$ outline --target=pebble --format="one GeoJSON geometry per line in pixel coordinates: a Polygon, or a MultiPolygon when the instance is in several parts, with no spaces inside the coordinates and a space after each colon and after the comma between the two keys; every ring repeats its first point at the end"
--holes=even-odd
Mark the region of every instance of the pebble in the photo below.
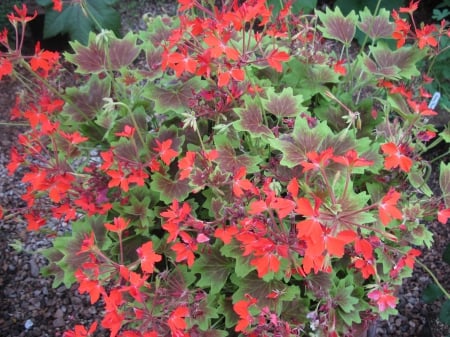
{"type": "Polygon", "coordinates": [[[64,327],[66,324],[64,318],[60,317],[56,318],[53,322],[53,326],[56,327],[64,327]]]}

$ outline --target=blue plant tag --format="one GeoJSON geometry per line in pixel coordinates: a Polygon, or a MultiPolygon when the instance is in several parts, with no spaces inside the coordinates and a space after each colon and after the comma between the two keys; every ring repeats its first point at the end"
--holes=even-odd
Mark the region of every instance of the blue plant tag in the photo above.
{"type": "Polygon", "coordinates": [[[433,95],[431,100],[428,106],[428,108],[434,110],[438,104],[439,100],[440,100],[441,94],[439,92],[435,92],[433,95]]]}

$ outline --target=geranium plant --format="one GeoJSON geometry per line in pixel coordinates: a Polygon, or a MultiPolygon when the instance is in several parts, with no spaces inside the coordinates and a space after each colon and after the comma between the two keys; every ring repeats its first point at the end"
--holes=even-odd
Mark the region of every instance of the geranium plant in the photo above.
{"type": "Polygon", "coordinates": [[[6,31],[1,33],[0,41],[7,49],[0,57],[0,76],[13,76],[23,81],[30,93],[18,95],[11,118],[24,121],[30,129],[21,135],[11,153],[10,174],[20,168],[28,188],[23,197],[27,209],[5,211],[6,218],[22,213],[30,230],[44,230],[49,221],[71,225],[71,232],[55,238],[53,247],[42,252],[50,262],[43,272],[54,277],[54,286],[79,284],[79,293],[88,293],[93,304],[102,299],[106,311],[91,327],[77,326],[65,336],[92,336],[99,324],[113,336],[358,336],[379,318],[385,319],[396,312],[396,290],[410,274],[420,254],[419,246],[432,246],[432,236],[425,223],[436,218],[445,225],[450,215],[450,166],[442,162],[439,167],[442,196],[433,193],[426,183],[432,166],[421,155],[442,139],[449,141],[448,128],[439,133],[426,119],[437,113],[427,105],[431,96],[422,85],[432,80],[422,74],[417,64],[442,52],[441,39],[449,34],[447,24],[419,26],[402,16],[414,12],[417,2],[391,13],[381,9],[343,15],[338,8],[310,15],[292,14],[289,1],[275,16],[264,0],[224,1],[221,7],[213,7],[210,1],[179,0],[179,16],[147,18],[148,29],[119,38],[107,31],[90,35],[88,44],[72,43],[73,51],[60,55],[37,48],[34,56],[21,55],[21,31],[30,19],[24,6],[8,16],[19,37],[17,46],[9,46],[6,31]],[[351,44],[358,29],[367,36],[360,49],[351,44]]]}

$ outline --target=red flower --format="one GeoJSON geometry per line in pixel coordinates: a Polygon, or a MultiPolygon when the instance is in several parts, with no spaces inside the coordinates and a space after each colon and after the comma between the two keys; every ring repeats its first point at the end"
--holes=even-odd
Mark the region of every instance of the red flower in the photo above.
{"type": "Polygon", "coordinates": [[[408,23],[404,20],[400,18],[398,13],[394,10],[393,9],[392,15],[394,19],[395,23],[395,29],[393,33],[392,32],[392,37],[397,40],[397,48],[401,48],[405,43],[406,42],[406,38],[410,30],[410,24],[408,23]]]}
{"type": "Polygon", "coordinates": [[[330,160],[333,156],[333,148],[329,148],[319,153],[318,153],[314,151],[308,152],[306,155],[308,159],[308,161],[303,161],[299,164],[303,166],[303,172],[306,172],[311,170],[315,170],[326,167],[328,165],[330,160]]]}
{"type": "Polygon", "coordinates": [[[189,316],[189,308],[185,306],[179,306],[171,313],[168,319],[167,323],[173,336],[180,336],[182,331],[182,330],[186,329],[187,325],[187,324],[184,318],[189,316]]]}
{"type": "Polygon", "coordinates": [[[343,75],[346,75],[347,71],[346,67],[344,65],[346,61],[347,60],[338,60],[333,66],[335,73],[343,75]]]}
{"type": "Polygon", "coordinates": [[[183,180],[189,177],[194,165],[195,157],[196,153],[191,151],[186,152],[186,156],[178,161],[178,166],[180,170],[179,180],[183,180]]]}
{"type": "Polygon", "coordinates": [[[167,56],[167,65],[171,67],[175,72],[176,76],[179,77],[184,73],[182,72],[187,72],[193,74],[196,72],[198,62],[187,54],[187,51],[183,51],[182,53],[178,52],[173,52],[167,56]]]}
{"type": "Polygon", "coordinates": [[[231,60],[236,61],[240,58],[240,54],[238,50],[227,45],[228,40],[230,39],[231,35],[222,37],[222,39],[217,38],[216,36],[210,33],[204,38],[204,42],[210,47],[209,49],[211,53],[211,57],[217,58],[225,54],[227,58],[231,60]]]}
{"type": "Polygon", "coordinates": [[[407,99],[408,104],[415,114],[418,114],[424,116],[431,116],[439,114],[428,107],[428,104],[424,101],[420,102],[422,103],[417,103],[417,102],[411,99],[407,99]]]}
{"type": "Polygon", "coordinates": [[[185,232],[182,232],[179,234],[183,241],[184,242],[178,242],[174,244],[171,248],[176,254],[176,262],[180,262],[186,260],[189,267],[190,267],[194,264],[195,258],[194,252],[198,249],[196,242],[191,238],[189,234],[185,232]]]}
{"type": "Polygon", "coordinates": [[[332,160],[345,166],[350,167],[360,167],[373,165],[374,161],[368,160],[364,158],[358,158],[358,153],[354,150],[350,150],[346,152],[344,156],[338,156],[332,157],[332,160]]]}
{"type": "Polygon", "coordinates": [[[237,326],[236,324],[235,331],[237,332],[241,331],[245,331],[250,324],[252,323],[253,319],[253,318],[249,311],[249,307],[255,304],[257,301],[256,299],[248,295],[247,294],[248,300],[241,300],[237,302],[233,305],[233,309],[238,316],[239,316],[239,320],[237,326]]]}
{"type": "Polygon", "coordinates": [[[90,296],[90,300],[91,304],[92,304],[96,303],[99,299],[100,298],[100,294],[104,293],[104,289],[103,288],[97,280],[92,280],[88,277],[86,276],[82,270],[83,269],[78,269],[75,273],[75,277],[76,277],[79,284],[80,284],[78,290],[80,294],[84,293],[88,293],[90,296]]]}
{"type": "Polygon", "coordinates": [[[438,212],[438,221],[443,224],[446,224],[448,220],[450,217],[450,208],[446,209],[440,209],[438,212]]]}
{"type": "Polygon", "coordinates": [[[371,275],[375,275],[376,271],[374,267],[374,263],[370,260],[365,260],[361,258],[357,257],[355,261],[354,262],[354,266],[358,269],[359,269],[364,279],[368,279],[371,275]]]}
{"type": "Polygon", "coordinates": [[[58,133],[64,138],[74,145],[79,144],[88,140],[90,139],[88,137],[84,137],[77,131],[76,131],[72,133],[68,133],[61,131],[58,133]]]}
{"type": "Polygon", "coordinates": [[[301,221],[296,224],[297,234],[297,238],[311,242],[312,244],[320,242],[323,238],[324,233],[321,224],[319,220],[321,200],[317,198],[315,200],[315,205],[313,209],[310,201],[306,198],[299,198],[297,201],[297,206],[296,211],[297,213],[306,217],[306,219],[301,221]]]}
{"type": "Polygon", "coordinates": [[[178,0],[179,5],[180,5],[178,10],[181,11],[179,12],[185,11],[193,7],[195,3],[195,1],[193,0],[178,0]]]}
{"type": "Polygon", "coordinates": [[[146,243],[145,243],[139,248],[137,250],[138,255],[141,261],[141,267],[144,272],[149,274],[153,273],[154,269],[154,264],[162,260],[162,256],[158,254],[155,253],[153,249],[153,243],[154,242],[150,241],[146,243]]]}
{"type": "Polygon", "coordinates": [[[38,41],[35,48],[35,52],[34,56],[30,59],[30,65],[33,71],[37,72],[46,79],[50,70],[55,67],[59,59],[59,53],[55,52],[52,52],[40,49],[40,42],[38,41]]]}
{"type": "Polygon", "coordinates": [[[368,293],[368,297],[377,303],[379,311],[384,312],[388,307],[393,308],[395,308],[398,300],[398,298],[393,295],[392,296],[392,292],[386,289],[378,289],[372,291],[368,293]]]}
{"type": "Polygon", "coordinates": [[[384,153],[387,154],[384,165],[387,170],[398,167],[403,171],[407,173],[409,172],[411,168],[413,163],[412,159],[405,155],[406,150],[405,146],[398,146],[391,142],[382,145],[381,148],[384,153]]]}
{"type": "Polygon", "coordinates": [[[134,127],[127,125],[125,125],[123,130],[124,131],[115,133],[115,135],[121,137],[132,138],[136,130],[134,127]]]}
{"type": "Polygon", "coordinates": [[[12,74],[13,68],[13,66],[11,62],[6,58],[2,58],[4,57],[0,58],[0,80],[1,80],[3,76],[9,75],[12,74]]]}
{"type": "Polygon", "coordinates": [[[22,23],[23,24],[28,22],[32,20],[37,17],[37,10],[34,11],[33,16],[27,16],[28,12],[28,7],[24,4],[22,4],[22,9],[19,9],[15,4],[13,8],[18,15],[18,17],[16,17],[13,12],[7,15],[7,16],[10,22],[14,25],[18,22],[22,23]]]}
{"type": "Polygon", "coordinates": [[[250,191],[255,194],[259,193],[258,192],[258,191],[252,183],[247,179],[245,179],[246,173],[246,168],[244,167],[239,167],[241,168],[237,169],[234,175],[233,179],[233,183],[232,190],[233,188],[233,193],[236,197],[240,197],[244,195],[244,191],[250,191]]]}
{"type": "Polygon", "coordinates": [[[173,158],[175,158],[178,154],[179,153],[171,148],[172,144],[172,139],[168,139],[162,142],[160,142],[157,138],[156,140],[157,145],[152,149],[158,152],[160,157],[165,164],[169,165],[173,158]]]}
{"type": "Polygon", "coordinates": [[[127,228],[130,221],[129,220],[127,221],[121,217],[115,217],[113,221],[114,222],[113,226],[112,224],[106,223],[104,225],[106,229],[113,232],[120,233],[124,231],[127,228]]]}
{"type": "Polygon", "coordinates": [[[433,25],[426,25],[421,29],[416,29],[416,35],[418,39],[418,45],[420,49],[422,49],[427,45],[432,46],[430,47],[435,47],[438,45],[438,41],[436,39],[432,34],[436,31],[436,27],[433,25]]]}
{"type": "Polygon", "coordinates": [[[94,322],[87,331],[84,326],[80,325],[76,325],[73,331],[68,331],[64,332],[63,337],[91,337],[97,328],[98,323],[94,322]]]}
{"type": "Polygon", "coordinates": [[[221,228],[217,228],[215,231],[214,236],[217,238],[221,239],[225,244],[229,244],[234,236],[234,235],[238,233],[239,231],[237,227],[233,225],[234,226],[228,226],[221,228]]]}
{"type": "Polygon", "coordinates": [[[53,2],[53,10],[60,12],[63,10],[63,5],[62,0],[52,0],[53,2]]]}
{"type": "Polygon", "coordinates": [[[408,7],[400,7],[399,12],[402,13],[409,13],[407,14],[413,15],[414,11],[416,11],[418,8],[419,1],[415,1],[411,0],[408,7]]]}
{"type": "Polygon", "coordinates": [[[397,204],[399,199],[402,195],[400,193],[391,188],[381,201],[378,207],[380,219],[383,225],[388,225],[391,220],[396,219],[400,220],[403,219],[403,215],[401,211],[397,208],[397,204]]]}
{"type": "Polygon", "coordinates": [[[129,188],[129,181],[127,177],[125,171],[124,173],[122,169],[119,165],[118,170],[110,170],[106,171],[107,175],[111,177],[111,179],[108,184],[109,188],[117,186],[121,186],[120,187],[124,192],[128,192],[129,188]]]}
{"type": "Polygon", "coordinates": [[[289,54],[283,51],[273,50],[267,57],[267,61],[271,67],[275,69],[278,72],[282,72],[282,62],[285,62],[289,60],[290,56],[289,54]]]}
{"type": "Polygon", "coordinates": [[[111,337],[116,337],[120,329],[125,318],[124,314],[120,314],[115,310],[106,313],[101,323],[103,327],[108,329],[111,331],[110,336],[111,337]]]}
{"type": "Polygon", "coordinates": [[[24,215],[25,219],[26,219],[28,224],[27,229],[29,231],[36,231],[40,229],[40,227],[44,226],[46,224],[46,220],[45,219],[40,217],[40,215],[33,213],[29,213],[24,215]]]}

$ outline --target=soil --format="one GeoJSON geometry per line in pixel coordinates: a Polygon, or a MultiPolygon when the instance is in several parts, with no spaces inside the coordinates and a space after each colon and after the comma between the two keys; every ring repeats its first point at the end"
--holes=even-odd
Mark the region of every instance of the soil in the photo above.
{"type": "MultiPolygon", "coordinates": [[[[27,232],[25,221],[18,216],[0,220],[0,337],[35,337],[61,336],[65,330],[73,328],[75,324],[89,325],[101,316],[100,307],[91,305],[88,298],[79,294],[76,285],[68,290],[63,286],[52,288],[52,280],[40,275],[39,268],[45,265],[46,261],[39,253],[39,249],[51,246],[51,240],[42,233],[27,232]]],[[[388,322],[379,322],[375,330],[377,337],[403,336],[408,337],[424,337],[428,336],[441,337],[450,335],[449,327],[439,323],[436,317],[440,307],[439,302],[430,305],[424,304],[421,298],[423,290],[431,281],[430,276],[418,266],[412,276],[402,287],[399,292],[399,314],[390,318],[388,322]]],[[[12,176],[8,176],[6,166],[9,161],[9,148],[16,142],[17,136],[22,130],[20,126],[0,124],[0,205],[10,208],[19,208],[25,206],[20,196],[25,187],[20,181],[20,172],[12,176]]],[[[450,290],[450,267],[443,262],[441,257],[446,245],[450,243],[450,227],[430,222],[429,227],[434,234],[435,243],[432,249],[425,250],[421,259],[437,276],[446,289],[450,290]]],[[[174,1],[155,1],[136,0],[134,1],[123,1],[120,10],[122,16],[124,31],[142,26],[141,15],[147,12],[151,15],[158,13],[175,14],[174,1]]],[[[20,88],[17,83],[5,78],[0,83],[0,123],[9,122],[9,109],[13,103],[15,94],[20,88]]],[[[433,190],[438,190],[438,176],[433,176],[430,180],[433,190]]],[[[94,335],[100,337],[110,335],[101,330],[94,335]]],[[[430,158],[436,156],[437,152],[430,154],[430,158]]]]}

